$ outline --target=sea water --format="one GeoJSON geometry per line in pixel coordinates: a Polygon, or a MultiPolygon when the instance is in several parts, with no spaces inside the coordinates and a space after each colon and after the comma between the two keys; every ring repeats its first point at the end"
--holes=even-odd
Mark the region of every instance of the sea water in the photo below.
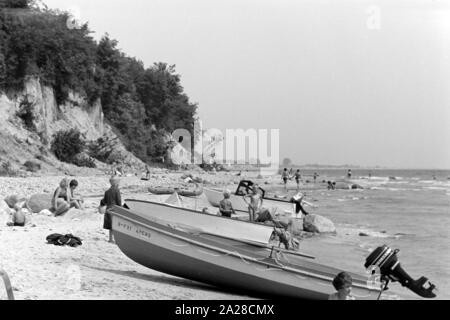
{"type": "MultiPolygon", "coordinates": [[[[335,236],[327,236],[338,245],[337,254],[345,260],[345,253],[354,250],[363,257],[379,246],[385,244],[394,249],[399,249],[398,257],[403,268],[415,279],[424,276],[437,286],[437,299],[450,299],[450,170],[353,170],[351,182],[358,184],[365,189],[345,190],[328,190],[323,180],[345,180],[346,170],[319,170],[301,170],[304,181],[301,185],[301,190],[305,191],[307,196],[306,200],[317,205],[317,209],[306,208],[309,212],[325,216],[334,222],[338,231],[335,236]],[[315,184],[311,176],[315,171],[320,175],[315,184]],[[308,179],[309,183],[304,182],[308,179]]],[[[412,299],[421,298],[406,289],[402,289],[402,298],[412,299]]],[[[359,268],[364,264],[364,259],[360,261],[351,261],[347,267],[352,269],[359,268]]],[[[289,184],[289,193],[293,193],[296,186],[292,180],[289,184]]],[[[277,192],[283,192],[282,186],[278,185],[277,192]]],[[[341,265],[345,265],[345,261],[341,265]]]]}

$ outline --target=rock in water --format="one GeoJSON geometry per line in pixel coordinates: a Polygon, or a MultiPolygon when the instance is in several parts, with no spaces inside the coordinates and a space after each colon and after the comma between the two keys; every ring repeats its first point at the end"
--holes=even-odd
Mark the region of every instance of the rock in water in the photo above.
{"type": "Polygon", "coordinates": [[[52,194],[35,194],[27,201],[26,205],[29,210],[33,213],[39,213],[44,210],[46,209],[50,209],[51,207],[52,194]]]}
{"type": "Polygon", "coordinates": [[[322,216],[313,214],[309,214],[304,218],[303,225],[304,230],[309,232],[320,233],[336,233],[336,229],[332,221],[322,216]]]}

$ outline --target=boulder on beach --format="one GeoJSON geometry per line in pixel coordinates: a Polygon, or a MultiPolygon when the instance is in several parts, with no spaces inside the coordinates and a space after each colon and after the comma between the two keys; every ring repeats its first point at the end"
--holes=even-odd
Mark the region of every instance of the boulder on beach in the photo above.
{"type": "Polygon", "coordinates": [[[39,213],[44,210],[46,209],[50,209],[51,207],[52,195],[50,194],[36,194],[31,197],[30,198],[26,203],[27,208],[33,213],[39,213]]]}
{"type": "Polygon", "coordinates": [[[319,215],[313,214],[309,214],[304,218],[303,225],[304,230],[309,232],[320,233],[336,233],[336,229],[333,222],[327,218],[324,217],[319,215]]]}
{"type": "Polygon", "coordinates": [[[342,189],[347,190],[356,189],[363,189],[363,187],[357,184],[346,182],[336,182],[335,187],[335,189],[342,189]]]}
{"type": "Polygon", "coordinates": [[[4,199],[4,201],[9,207],[9,208],[13,209],[15,205],[26,200],[26,198],[18,196],[19,195],[10,195],[4,199]]]}

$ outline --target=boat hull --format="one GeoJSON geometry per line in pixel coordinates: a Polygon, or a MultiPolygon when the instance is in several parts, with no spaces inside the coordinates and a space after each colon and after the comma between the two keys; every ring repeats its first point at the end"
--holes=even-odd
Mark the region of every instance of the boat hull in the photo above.
{"type": "MultiPolygon", "coordinates": [[[[293,272],[284,270],[271,262],[266,264],[264,257],[250,252],[248,246],[230,246],[166,227],[152,221],[148,221],[130,211],[115,206],[112,213],[112,228],[117,245],[127,256],[136,262],[150,268],[158,271],[228,289],[236,290],[241,294],[245,293],[259,297],[284,297],[310,299],[327,299],[329,294],[334,291],[330,281],[340,270],[308,262],[308,267],[303,275],[300,267],[296,268],[301,272],[293,272]],[[322,270],[313,276],[308,275],[315,268],[322,270]]],[[[361,298],[376,298],[379,290],[373,290],[354,286],[353,293],[361,298]]],[[[362,280],[355,277],[354,283],[362,280]]]]}
{"type": "Polygon", "coordinates": [[[148,189],[150,193],[158,195],[171,194],[175,192],[182,196],[188,197],[192,197],[199,196],[203,193],[203,188],[201,187],[194,189],[175,188],[165,187],[149,187],[148,189]]]}

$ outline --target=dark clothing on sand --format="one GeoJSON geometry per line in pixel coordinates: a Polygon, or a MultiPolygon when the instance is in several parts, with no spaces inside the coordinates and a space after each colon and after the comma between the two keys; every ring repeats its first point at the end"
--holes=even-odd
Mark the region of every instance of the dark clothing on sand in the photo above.
{"type": "Polygon", "coordinates": [[[114,205],[121,206],[122,204],[120,190],[117,188],[112,188],[112,187],[106,191],[104,197],[101,201],[101,205],[106,205],[106,212],[104,216],[104,221],[103,228],[109,230],[113,229],[112,228],[112,221],[111,216],[108,212],[108,210],[112,208],[114,205]]]}

